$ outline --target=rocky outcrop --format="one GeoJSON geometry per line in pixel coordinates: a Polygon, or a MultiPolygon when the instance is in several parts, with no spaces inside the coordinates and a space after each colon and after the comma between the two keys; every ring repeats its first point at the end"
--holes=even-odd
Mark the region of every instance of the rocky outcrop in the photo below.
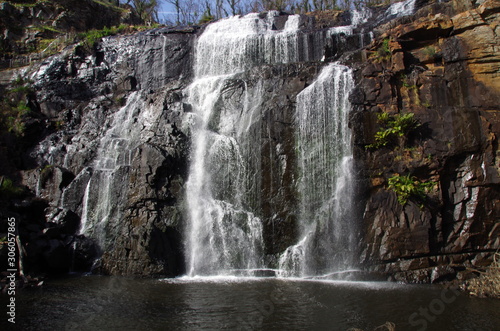
{"type": "Polygon", "coordinates": [[[122,24],[139,24],[143,23],[133,8],[126,6],[119,7],[109,2],[102,2],[90,0],[56,0],[51,2],[29,1],[22,1],[22,3],[5,1],[0,4],[0,68],[5,68],[13,65],[28,64],[33,59],[43,58],[50,47],[59,47],[58,42],[63,42],[67,45],[72,43],[71,39],[75,39],[75,33],[115,26],[122,24]],[[60,34],[67,34],[64,38],[60,34]]]}
{"type": "Polygon", "coordinates": [[[20,70],[10,76],[24,75],[33,82],[32,89],[36,91],[36,106],[32,111],[50,125],[38,144],[29,145],[17,153],[29,162],[22,165],[21,180],[43,205],[35,209],[31,199],[11,201],[19,207],[11,208],[19,222],[22,242],[27,244],[27,272],[66,272],[70,270],[88,271],[92,268],[102,273],[175,276],[184,271],[183,251],[181,240],[184,188],[186,178],[189,128],[185,124],[185,106],[182,101],[182,91],[191,77],[191,32],[175,33],[168,29],[158,29],[136,35],[108,38],[89,56],[77,44],[26,71],[20,70]],[[141,122],[134,122],[135,139],[131,147],[129,163],[118,168],[119,178],[108,191],[111,207],[116,218],[102,230],[105,240],[101,243],[96,235],[91,239],[81,234],[85,221],[84,204],[86,188],[91,181],[98,182],[100,167],[96,158],[104,153],[102,139],[113,136],[112,129],[116,124],[116,113],[125,105],[132,102],[141,104],[140,114],[141,122]],[[100,261],[92,266],[92,262],[99,257],[100,261]]]}
{"type": "Polygon", "coordinates": [[[498,147],[499,111],[499,49],[498,26],[500,2],[486,1],[477,7],[470,5],[467,11],[459,13],[458,3],[446,3],[436,12],[437,7],[425,7],[416,14],[417,20],[403,24],[391,22],[389,26],[378,28],[381,34],[366,52],[368,60],[361,65],[358,74],[359,88],[352,98],[357,110],[353,118],[353,127],[356,131],[357,155],[362,162],[366,180],[366,201],[361,261],[370,270],[390,275],[395,279],[416,282],[433,282],[443,278],[454,278],[468,266],[486,264],[499,246],[500,209],[497,202],[500,196],[498,147]],[[406,146],[392,146],[376,150],[364,147],[374,142],[375,133],[379,130],[376,114],[381,112],[394,113],[413,113],[422,125],[414,132],[409,132],[406,146]],[[388,179],[396,174],[415,176],[415,182],[431,182],[435,184],[425,202],[411,201],[404,206],[398,203],[395,193],[387,188],[388,179]],[[450,267],[441,270],[443,264],[450,267]]]}

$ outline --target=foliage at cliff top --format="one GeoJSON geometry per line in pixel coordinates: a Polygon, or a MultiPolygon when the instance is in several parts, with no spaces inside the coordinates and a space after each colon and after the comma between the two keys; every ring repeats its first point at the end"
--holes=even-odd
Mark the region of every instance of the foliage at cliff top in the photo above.
{"type": "Polygon", "coordinates": [[[79,40],[74,40],[77,33],[95,30],[102,30],[106,27],[125,25],[144,25],[146,21],[152,23],[154,19],[141,19],[138,13],[132,6],[120,5],[119,0],[56,0],[52,1],[40,0],[30,0],[14,1],[5,1],[0,8],[0,67],[5,68],[25,65],[31,61],[44,58],[58,52],[67,45],[79,40]]]}
{"type": "Polygon", "coordinates": [[[86,47],[91,48],[101,39],[105,37],[115,35],[135,32],[153,28],[160,26],[156,24],[148,26],[129,26],[124,24],[118,25],[120,26],[105,27],[99,30],[95,29],[90,30],[86,32],[79,33],[77,36],[77,40],[81,40],[86,47]]]}
{"type": "MultiPolygon", "coordinates": [[[[227,16],[242,15],[252,12],[260,12],[274,10],[281,11],[293,14],[339,10],[359,9],[368,6],[390,5],[390,0],[228,0],[224,1],[216,0],[162,0],[171,6],[174,10],[172,17],[166,18],[162,23],[178,25],[186,25],[206,22],[208,17],[216,20],[227,16]]],[[[135,2],[157,2],[154,0],[122,0],[121,3],[134,3],[135,8],[138,8],[135,2]]]]}

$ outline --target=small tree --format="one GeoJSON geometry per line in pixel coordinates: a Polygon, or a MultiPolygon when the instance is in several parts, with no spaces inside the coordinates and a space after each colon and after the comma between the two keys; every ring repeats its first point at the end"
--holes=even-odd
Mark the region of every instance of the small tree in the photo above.
{"type": "MultiPolygon", "coordinates": [[[[149,23],[158,22],[158,11],[160,4],[162,0],[121,0],[122,3],[133,6],[138,14],[144,21],[149,23]]],[[[115,0],[110,0],[113,1],[115,0]]]]}
{"type": "Polygon", "coordinates": [[[226,2],[229,7],[231,15],[235,16],[233,15],[241,14],[242,11],[240,5],[241,0],[226,0],[226,2]]]}
{"type": "Polygon", "coordinates": [[[181,24],[181,4],[180,0],[166,0],[166,2],[171,4],[174,6],[176,13],[176,24],[181,24]]]}

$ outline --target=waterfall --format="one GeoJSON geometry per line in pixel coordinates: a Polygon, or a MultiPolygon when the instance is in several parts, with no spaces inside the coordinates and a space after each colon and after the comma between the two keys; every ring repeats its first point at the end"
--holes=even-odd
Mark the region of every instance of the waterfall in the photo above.
{"type": "Polygon", "coordinates": [[[210,125],[216,112],[217,102],[221,96],[222,90],[230,76],[216,76],[197,79],[189,88],[187,92],[197,116],[197,122],[193,129],[190,173],[186,188],[189,224],[187,234],[188,275],[209,275],[229,273],[235,269],[252,269],[260,267],[262,260],[262,222],[241,202],[247,190],[245,179],[249,165],[245,158],[245,148],[244,144],[245,122],[238,114],[225,114],[216,131],[210,125]],[[242,132],[237,135],[230,123],[243,125],[237,130],[242,132]]]}
{"type": "Polygon", "coordinates": [[[298,127],[297,142],[299,169],[300,221],[302,238],[299,243],[287,249],[282,255],[279,262],[280,274],[286,276],[305,276],[323,274],[348,268],[352,262],[351,258],[355,242],[355,229],[352,214],[353,185],[351,132],[348,126],[348,115],[350,110],[349,93],[354,86],[351,70],[345,66],[333,63],[324,68],[315,82],[300,93],[297,97],[297,105],[296,118],[298,127]]]}
{"type": "MultiPolygon", "coordinates": [[[[300,35],[300,15],[289,16],[280,31],[275,28],[277,13],[271,12],[264,17],[255,14],[228,18],[209,25],[195,42],[195,79],[185,92],[195,114],[192,129],[191,161],[186,189],[187,213],[188,222],[185,235],[188,276],[241,274],[245,271],[269,267],[264,256],[263,221],[259,215],[262,173],[260,158],[261,135],[260,124],[262,110],[260,106],[264,92],[259,84],[250,88],[245,84],[245,72],[256,65],[298,62],[311,58],[311,54],[300,46],[309,39],[300,35]],[[243,87],[241,106],[226,103],[226,96],[236,84],[243,87]]],[[[281,274],[292,275],[315,274],[344,267],[350,263],[349,256],[352,246],[352,229],[348,225],[352,193],[352,155],[347,116],[350,107],[347,98],[353,84],[350,68],[337,64],[328,64],[315,82],[297,96],[297,136],[301,177],[299,192],[301,196],[300,213],[302,240],[284,253],[280,260],[281,274]],[[328,258],[316,258],[317,253],[328,258]]],[[[350,34],[352,27],[342,27],[312,38],[324,46],[325,39],[337,33],[350,34]]],[[[322,54],[312,56],[318,60],[322,54]]]]}
{"type": "Polygon", "coordinates": [[[188,101],[193,107],[196,117],[192,132],[191,162],[188,181],[186,186],[188,217],[186,236],[186,252],[189,276],[240,273],[244,270],[264,268],[263,237],[262,221],[256,213],[260,202],[261,152],[255,149],[261,145],[260,136],[261,99],[264,93],[259,84],[249,89],[244,80],[244,72],[255,65],[296,62],[300,59],[298,31],[300,23],[300,15],[289,16],[282,29],[277,31],[275,19],[278,13],[270,11],[264,18],[257,14],[231,17],[209,25],[195,43],[195,79],[187,89],[188,101]],[[243,94],[240,106],[224,104],[224,97],[234,84],[243,84],[243,94]]]}
{"type": "Polygon", "coordinates": [[[100,140],[96,158],[94,162],[92,174],[86,186],[83,198],[81,224],[79,233],[95,239],[102,249],[106,249],[107,227],[110,222],[121,219],[122,213],[121,206],[126,205],[125,201],[128,185],[128,181],[133,151],[140,139],[141,126],[136,123],[145,121],[138,116],[143,105],[138,91],[134,92],[128,98],[126,105],[114,114],[109,128],[100,140]]]}
{"type": "Polygon", "coordinates": [[[275,18],[279,12],[271,11],[264,18],[260,18],[258,13],[252,13],[242,17],[236,16],[224,19],[209,25],[196,42],[195,75],[198,78],[205,76],[216,76],[241,72],[257,65],[279,63],[288,63],[297,61],[299,56],[297,31],[299,27],[300,19],[299,15],[290,16],[282,30],[276,30],[275,25],[275,18]]]}
{"type": "Polygon", "coordinates": [[[388,8],[387,13],[389,15],[393,15],[396,17],[400,17],[407,16],[413,14],[413,13],[415,9],[416,0],[408,0],[394,3],[388,8]]]}

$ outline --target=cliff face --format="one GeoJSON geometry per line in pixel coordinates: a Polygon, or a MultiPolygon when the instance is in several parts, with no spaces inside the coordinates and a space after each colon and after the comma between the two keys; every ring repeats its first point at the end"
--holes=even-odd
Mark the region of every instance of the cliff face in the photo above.
{"type": "Polygon", "coordinates": [[[359,89],[352,98],[358,109],[351,124],[357,133],[358,157],[362,162],[367,183],[366,202],[363,220],[364,238],[361,259],[372,270],[393,275],[395,279],[427,282],[445,278],[461,277],[465,266],[486,264],[491,255],[499,246],[500,227],[498,138],[500,81],[499,76],[499,2],[487,1],[476,7],[471,6],[461,13],[463,2],[425,7],[415,14],[411,21],[393,22],[379,28],[381,35],[367,50],[367,61],[360,65],[358,73],[359,89]],[[364,149],[366,145],[373,143],[376,132],[380,129],[375,114],[381,112],[392,114],[413,112],[422,125],[408,136],[406,146],[395,145],[378,149],[364,149]],[[395,193],[387,189],[388,180],[396,174],[405,175],[410,173],[417,182],[433,182],[433,188],[423,206],[419,207],[419,202],[411,201],[404,206],[398,203],[395,193]],[[386,58],[380,55],[384,40],[387,46],[386,58]],[[446,268],[435,268],[443,264],[446,268]]]}
{"type": "MultiPolygon", "coordinates": [[[[49,136],[30,153],[38,164],[50,166],[49,170],[25,172],[25,180],[37,189],[38,195],[50,201],[46,210],[49,220],[57,220],[69,212],[77,215],[81,230],[86,221],[87,203],[97,213],[107,211],[110,222],[90,239],[78,235],[79,230],[56,238],[61,246],[75,237],[75,249],[83,264],[74,267],[88,269],[87,261],[102,255],[101,264],[95,265],[102,273],[148,275],[176,275],[183,272],[183,255],[180,232],[182,223],[183,187],[187,172],[188,130],[183,123],[184,106],[180,96],[190,74],[190,34],[162,35],[153,31],[136,36],[106,39],[93,56],[78,56],[78,50],[71,49],[41,65],[33,78],[37,89],[40,112],[49,118],[64,122],[64,129],[49,136]],[[111,157],[122,148],[128,153],[127,160],[116,164],[116,172],[107,177],[105,161],[99,164],[105,155],[111,157]],[[128,123],[119,109],[137,109],[139,118],[128,123]],[[73,180],[64,184],[59,177],[60,171],[70,173],[73,180]],[[92,196],[88,189],[99,193],[92,196]],[[104,207],[101,200],[108,200],[104,207]]],[[[47,247],[39,247],[34,251],[45,251],[47,247]]],[[[58,227],[57,223],[48,225],[58,227]]]]}
{"type": "MultiPolygon", "coordinates": [[[[227,81],[218,100],[219,113],[210,124],[215,128],[221,125],[226,109],[244,109],[243,99],[247,91],[265,91],[259,102],[261,114],[252,127],[258,137],[254,155],[261,170],[258,216],[263,220],[263,239],[266,258],[273,262],[278,254],[297,241],[297,179],[295,106],[297,94],[313,82],[320,71],[322,55],[327,61],[340,59],[354,68],[356,86],[350,97],[353,108],[350,120],[355,146],[359,220],[361,239],[357,258],[366,271],[399,280],[427,282],[463,276],[464,265],[489,263],[492,252],[499,248],[500,227],[498,137],[500,130],[498,97],[499,93],[499,3],[489,0],[476,7],[463,1],[423,5],[414,15],[388,21],[391,17],[379,15],[373,41],[366,31],[370,26],[359,26],[354,34],[328,35],[326,27],[349,24],[352,19],[344,13],[317,17],[317,26],[311,18],[301,17],[302,54],[299,63],[264,65],[250,69],[244,76],[227,81]],[[383,125],[376,117],[381,113],[396,114],[413,113],[420,126],[392,144],[377,148],[367,148],[383,125]],[[414,176],[413,181],[433,183],[432,188],[421,200],[412,198],[403,206],[387,182],[397,174],[414,176]],[[312,39],[314,47],[306,47],[312,39]]],[[[38,65],[15,72],[3,72],[2,77],[14,77],[18,72],[32,79],[35,92],[33,107],[43,123],[52,123],[36,142],[29,145],[18,177],[38,198],[11,202],[10,210],[21,220],[20,233],[26,248],[28,267],[41,270],[47,262],[52,270],[89,269],[94,258],[102,257],[94,267],[101,272],[111,274],[176,276],[185,273],[184,241],[186,208],[185,194],[194,116],[185,90],[193,78],[193,42],[202,31],[196,28],[185,30],[157,29],[131,36],[105,38],[92,55],[86,55],[80,47],[72,47],[38,65]],[[82,234],[90,219],[106,215],[106,224],[82,234]]],[[[286,15],[276,19],[276,29],[285,29],[286,15]]]]}

